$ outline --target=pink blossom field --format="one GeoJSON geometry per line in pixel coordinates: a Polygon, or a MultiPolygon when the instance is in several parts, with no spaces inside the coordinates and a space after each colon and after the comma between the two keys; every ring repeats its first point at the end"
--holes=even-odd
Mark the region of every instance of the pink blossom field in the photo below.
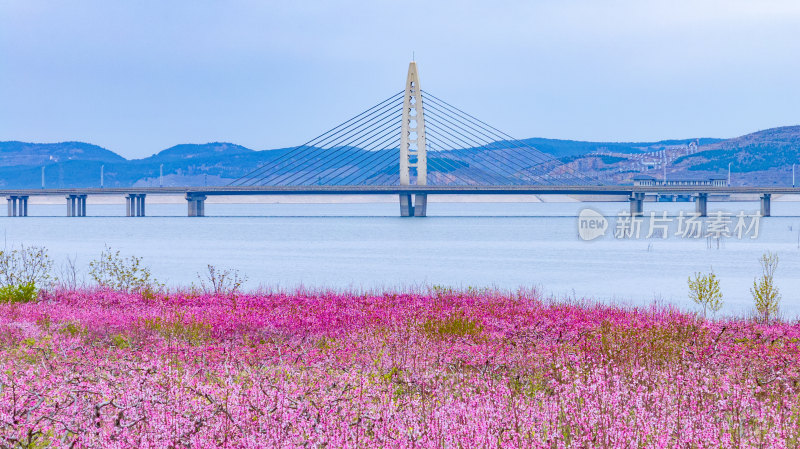
{"type": "Polygon", "coordinates": [[[264,448],[486,448],[791,448],[800,446],[800,327],[795,323],[758,324],[745,319],[708,320],[664,307],[634,309],[587,304],[560,304],[538,300],[535,294],[436,291],[412,294],[356,294],[313,292],[269,293],[211,296],[183,293],[144,295],[91,290],[44,293],[36,303],[0,304],[0,448],[264,448]]]}

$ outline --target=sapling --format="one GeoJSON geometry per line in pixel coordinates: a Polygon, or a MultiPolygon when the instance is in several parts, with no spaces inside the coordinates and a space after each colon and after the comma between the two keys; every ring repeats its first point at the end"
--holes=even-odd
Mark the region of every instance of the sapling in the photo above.
{"type": "Polygon", "coordinates": [[[693,301],[703,307],[703,316],[706,317],[708,309],[715,313],[719,311],[723,304],[720,283],[713,271],[709,274],[695,273],[693,280],[690,276],[688,281],[690,297],[693,301]]]}
{"type": "Polygon", "coordinates": [[[778,255],[769,251],[762,255],[760,262],[762,270],[762,274],[760,278],[754,279],[753,287],[750,290],[753,296],[756,310],[761,321],[768,322],[775,318],[778,312],[779,304],[781,297],[780,293],[774,282],[774,276],[779,260],[778,255]]]}

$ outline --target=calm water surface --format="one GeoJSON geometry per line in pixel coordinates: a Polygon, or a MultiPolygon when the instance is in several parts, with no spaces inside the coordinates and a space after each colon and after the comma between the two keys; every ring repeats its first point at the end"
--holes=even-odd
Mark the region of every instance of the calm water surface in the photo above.
{"type": "MultiPolygon", "coordinates": [[[[773,217],[762,219],[758,239],[726,239],[718,246],[705,240],[674,237],[645,239],[646,223],[640,240],[623,240],[612,237],[617,214],[628,205],[620,203],[429,203],[429,218],[399,218],[396,203],[352,204],[207,204],[207,218],[188,218],[184,204],[148,204],[148,218],[121,218],[121,205],[89,205],[90,218],[65,218],[63,205],[31,205],[30,214],[51,217],[0,218],[0,224],[7,246],[21,243],[46,246],[57,263],[76,256],[81,270],[107,246],[144,258],[157,277],[171,285],[189,285],[208,264],[239,269],[249,277],[249,286],[327,286],[341,288],[401,287],[428,284],[460,286],[535,287],[557,297],[583,297],[634,304],[650,303],[655,299],[692,309],[687,299],[687,277],[696,271],[713,271],[720,277],[726,304],[722,313],[746,313],[751,303],[749,288],[759,270],[758,258],[766,250],[776,251],[781,258],[776,280],[783,294],[783,311],[789,316],[800,316],[800,202],[773,202],[773,217]],[[609,235],[589,243],[577,237],[577,213],[588,206],[610,217],[609,235]]],[[[680,211],[694,211],[691,203],[646,203],[645,212],[667,210],[672,217],[680,211]]],[[[709,210],[756,212],[757,202],[709,204],[709,210]]]]}

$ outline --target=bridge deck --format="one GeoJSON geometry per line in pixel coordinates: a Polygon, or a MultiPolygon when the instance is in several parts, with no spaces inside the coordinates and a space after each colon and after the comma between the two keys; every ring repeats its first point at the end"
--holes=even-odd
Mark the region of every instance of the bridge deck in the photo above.
{"type": "Polygon", "coordinates": [[[800,194],[800,187],[750,187],[744,186],[722,187],[700,186],[674,186],[664,187],[642,186],[572,186],[517,185],[513,186],[269,186],[259,187],[245,186],[195,187],[143,187],[109,188],[31,189],[12,189],[0,190],[0,196],[28,196],[86,194],[91,195],[158,194],[171,194],[236,195],[269,195],[320,194],[343,195],[357,194],[361,195],[382,194],[419,194],[446,195],[469,194],[495,194],[499,195],[518,194],[628,195],[636,193],[683,194],[800,194]]]}

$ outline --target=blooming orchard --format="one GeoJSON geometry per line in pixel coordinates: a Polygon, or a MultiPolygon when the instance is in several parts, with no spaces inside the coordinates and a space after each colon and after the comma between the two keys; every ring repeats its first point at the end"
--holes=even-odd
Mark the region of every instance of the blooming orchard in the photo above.
{"type": "Polygon", "coordinates": [[[564,448],[610,447],[777,448],[800,446],[800,326],[784,323],[764,325],[742,320],[708,321],[664,308],[628,309],[586,304],[550,304],[533,295],[435,289],[426,294],[356,294],[305,292],[215,296],[186,294],[140,295],[101,291],[68,291],[44,294],[37,303],[0,305],[0,447],[206,448],[213,447],[307,447],[422,448],[531,447],[564,448]]]}

